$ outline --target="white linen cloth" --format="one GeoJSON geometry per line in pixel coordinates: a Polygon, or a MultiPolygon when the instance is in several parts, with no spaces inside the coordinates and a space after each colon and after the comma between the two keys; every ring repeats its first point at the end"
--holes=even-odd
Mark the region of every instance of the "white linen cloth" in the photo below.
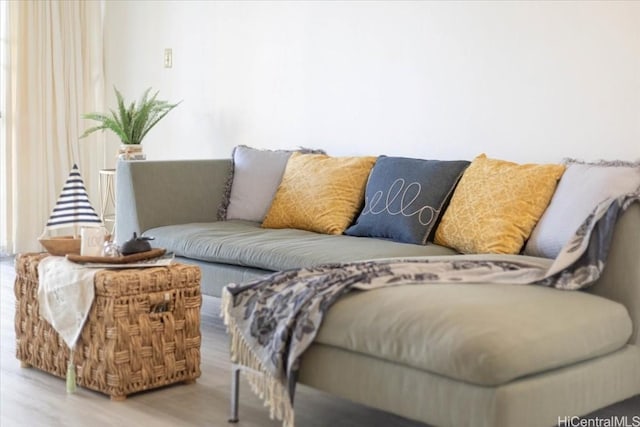
{"type": "Polygon", "coordinates": [[[86,267],[70,262],[65,257],[49,256],[40,261],[38,268],[39,282],[38,291],[39,313],[41,317],[48,321],[51,325],[65,341],[72,351],[79,337],[94,299],[94,276],[99,269],[86,267]]]}

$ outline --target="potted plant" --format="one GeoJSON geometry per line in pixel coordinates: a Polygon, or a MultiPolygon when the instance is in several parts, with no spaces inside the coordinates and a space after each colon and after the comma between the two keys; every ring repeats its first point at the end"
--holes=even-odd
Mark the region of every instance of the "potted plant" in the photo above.
{"type": "Polygon", "coordinates": [[[114,87],[118,106],[117,111],[110,110],[110,114],[96,113],[83,114],[83,118],[98,121],[99,125],[86,130],[80,138],[85,137],[96,131],[108,129],[114,132],[121,140],[119,158],[127,160],[139,158],[143,158],[141,144],[143,139],[150,130],[178,104],[171,104],[166,101],[157,99],[158,92],[150,96],[151,87],[147,89],[137,103],[133,102],[127,107],[121,93],[114,87]]]}

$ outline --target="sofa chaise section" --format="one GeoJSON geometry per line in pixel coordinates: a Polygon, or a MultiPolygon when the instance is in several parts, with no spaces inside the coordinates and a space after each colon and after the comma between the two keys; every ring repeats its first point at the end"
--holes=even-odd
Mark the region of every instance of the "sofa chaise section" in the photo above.
{"type": "MultiPolygon", "coordinates": [[[[640,265],[637,261],[640,248],[640,205],[635,204],[621,217],[616,228],[607,266],[598,282],[585,291],[567,291],[530,286],[490,285],[434,285],[394,288],[350,294],[332,307],[316,340],[304,355],[299,381],[341,397],[438,426],[477,426],[490,427],[555,425],[566,416],[584,415],[640,393],[640,265]],[[412,297],[432,321],[419,325],[425,332],[425,341],[418,344],[415,336],[403,341],[403,345],[424,346],[423,353],[413,359],[400,351],[393,341],[365,340],[372,335],[364,331],[352,332],[354,317],[371,315],[371,297],[376,299],[375,310],[394,313],[391,317],[406,316],[400,323],[410,328],[413,324],[410,314],[398,314],[393,301],[412,297]],[[486,347],[491,341],[480,342],[475,348],[462,338],[457,344],[466,346],[460,354],[455,340],[447,341],[447,332],[458,334],[482,327],[497,334],[498,348],[486,347]],[[453,293],[464,301],[473,300],[474,290],[481,305],[466,313],[455,302],[446,308],[429,298],[428,293],[453,293]],[[524,345],[511,358],[499,352],[501,339],[513,339],[524,345]],[[474,316],[472,320],[452,322],[436,331],[433,321],[446,324],[441,318],[455,315],[446,309],[454,310],[463,320],[466,315],[474,316]],[[591,345],[608,333],[619,337],[595,352],[591,345]],[[482,316],[483,309],[493,315],[493,309],[506,316],[503,321],[482,316]],[[473,359],[494,352],[495,364],[473,359]],[[577,345],[582,356],[574,358],[567,349],[577,345]],[[548,332],[536,338],[536,325],[548,332]],[[513,310],[512,304],[524,304],[521,310],[513,310]],[[370,307],[353,314],[354,307],[370,307]],[[499,289],[503,292],[501,298],[494,293],[499,289]],[[423,293],[424,299],[416,297],[415,293],[423,293]],[[391,357],[390,349],[399,352],[391,357]]],[[[392,328],[376,316],[374,324],[355,324],[365,328],[392,328]]]]}

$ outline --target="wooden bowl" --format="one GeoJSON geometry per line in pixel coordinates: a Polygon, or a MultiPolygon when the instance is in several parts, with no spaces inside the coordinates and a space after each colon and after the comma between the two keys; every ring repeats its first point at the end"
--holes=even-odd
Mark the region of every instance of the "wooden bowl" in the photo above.
{"type": "Polygon", "coordinates": [[[57,256],[64,256],[68,254],[72,254],[79,255],[81,251],[81,237],[74,238],[73,236],[59,236],[46,239],[39,239],[39,241],[49,254],[57,256]]]}

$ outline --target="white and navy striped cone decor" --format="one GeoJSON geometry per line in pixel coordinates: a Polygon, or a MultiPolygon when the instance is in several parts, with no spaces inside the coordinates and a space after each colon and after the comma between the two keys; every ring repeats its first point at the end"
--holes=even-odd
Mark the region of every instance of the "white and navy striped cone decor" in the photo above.
{"type": "Polygon", "coordinates": [[[92,206],[89,200],[85,185],[76,164],[75,163],[64,185],[63,189],[51,214],[45,228],[51,230],[73,226],[100,226],[102,222],[92,206]]]}
{"type": "Polygon", "coordinates": [[[82,178],[75,163],[64,185],[63,189],[49,218],[42,234],[38,240],[51,255],[63,256],[69,254],[80,254],[81,240],[78,235],[80,227],[102,227],[102,222],[91,204],[82,178]],[[60,236],[47,238],[49,231],[64,228],[73,228],[73,236],[60,236]]]}

